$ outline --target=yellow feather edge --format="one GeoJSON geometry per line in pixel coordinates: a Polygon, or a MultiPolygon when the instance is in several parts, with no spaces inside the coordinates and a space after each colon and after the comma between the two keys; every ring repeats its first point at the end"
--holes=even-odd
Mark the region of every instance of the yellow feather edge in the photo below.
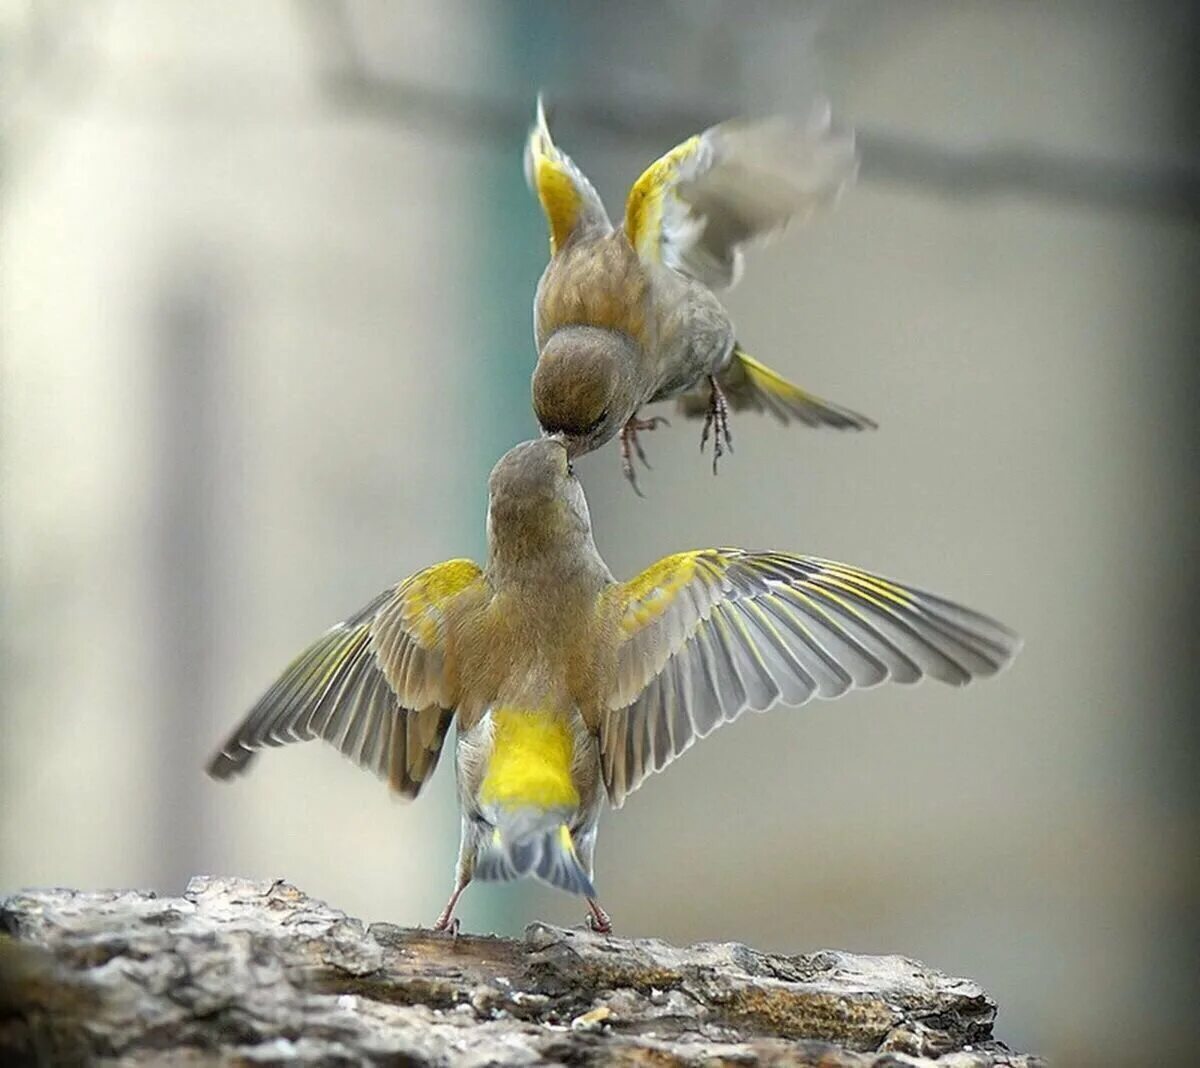
{"type": "Polygon", "coordinates": [[[566,242],[578,222],[580,207],[579,193],[570,175],[554,160],[546,156],[540,156],[536,162],[536,185],[538,196],[550,227],[550,242],[552,254],[566,242]]]}
{"type": "Polygon", "coordinates": [[[760,362],[749,356],[740,347],[735,350],[735,354],[741,361],[749,378],[759,389],[783,398],[790,398],[804,400],[816,400],[813,396],[797,387],[760,362]]]}
{"type": "Polygon", "coordinates": [[[465,589],[481,575],[481,570],[473,560],[459,558],[435,565],[413,576],[400,592],[403,602],[403,617],[406,625],[423,648],[432,648],[438,643],[440,636],[441,612],[447,601],[465,589]]]}
{"type": "Polygon", "coordinates": [[[621,599],[622,611],[621,625],[626,634],[632,634],[665,612],[670,606],[679,590],[692,579],[696,571],[698,558],[710,550],[694,550],[677,553],[659,560],[634,578],[616,588],[616,595],[621,599]]]}
{"type": "Polygon", "coordinates": [[[625,230],[628,238],[643,259],[654,262],[660,261],[660,245],[664,198],[673,183],[679,163],[696,149],[700,139],[697,134],[680,144],[650,165],[631,187],[626,204],[625,230]]]}

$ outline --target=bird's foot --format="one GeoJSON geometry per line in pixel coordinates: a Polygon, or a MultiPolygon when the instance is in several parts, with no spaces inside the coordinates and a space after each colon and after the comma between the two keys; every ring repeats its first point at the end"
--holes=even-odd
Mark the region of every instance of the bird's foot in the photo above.
{"type": "Polygon", "coordinates": [[[651,468],[637,435],[642,431],[652,431],[660,425],[669,426],[669,422],[665,417],[657,416],[647,419],[639,419],[635,414],[623,426],[619,434],[623,473],[639,497],[642,495],[636,479],[636,473],[633,461],[635,455],[647,469],[651,468]]]}
{"type": "Polygon", "coordinates": [[[587,927],[594,932],[602,934],[610,934],[612,930],[612,924],[609,916],[596,900],[589,898],[587,902],[590,911],[586,917],[587,927]]]}
{"type": "Polygon", "coordinates": [[[465,882],[456,886],[450,898],[433,926],[434,932],[447,932],[457,941],[460,929],[460,923],[459,918],[452,916],[458,900],[467,884],[465,882]]]}
{"type": "Polygon", "coordinates": [[[709,376],[711,388],[710,402],[703,429],[699,448],[704,451],[711,431],[714,441],[713,464],[713,474],[717,473],[719,460],[726,451],[733,453],[733,443],[728,421],[728,405],[724,394],[714,376],[709,376]]]}

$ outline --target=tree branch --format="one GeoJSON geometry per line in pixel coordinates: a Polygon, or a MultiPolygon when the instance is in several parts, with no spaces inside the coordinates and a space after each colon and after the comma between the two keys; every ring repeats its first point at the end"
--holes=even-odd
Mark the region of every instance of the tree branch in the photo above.
{"type": "Polygon", "coordinates": [[[336,1065],[382,1062],[441,1065],[450,1063],[697,1064],[712,1060],[854,1068],[940,1065],[945,1068],[1033,1067],[1039,1059],[1012,1054],[991,1038],[996,1006],[974,981],[951,978],[906,958],[858,956],[835,951],[789,956],[760,953],[738,944],[702,944],[680,949],[657,940],[625,940],[534,923],[520,941],[363,924],[283,883],[198,876],[181,898],[160,899],[148,892],[25,891],[0,903],[0,1014],[0,1059],[7,1063],[84,1063],[97,1057],[120,1066],[164,1062],[336,1065]]]}

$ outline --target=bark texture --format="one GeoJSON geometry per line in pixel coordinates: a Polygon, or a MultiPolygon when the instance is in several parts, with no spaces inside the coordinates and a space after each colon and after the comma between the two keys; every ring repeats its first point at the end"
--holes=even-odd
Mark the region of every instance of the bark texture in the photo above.
{"type": "Polygon", "coordinates": [[[867,1068],[1036,1066],[1040,1059],[1012,1053],[991,1037],[996,1005],[974,981],[943,975],[914,960],[823,951],[794,957],[761,953],[738,944],[701,944],[680,948],[655,940],[627,940],[533,923],[520,940],[465,935],[458,938],[380,923],[368,926],[284,883],[198,876],[181,898],[160,898],[142,891],[27,890],[0,901],[0,1021],[0,1063],[241,1065],[525,1065],[534,1063],[660,1065],[731,1063],[867,1068]]]}

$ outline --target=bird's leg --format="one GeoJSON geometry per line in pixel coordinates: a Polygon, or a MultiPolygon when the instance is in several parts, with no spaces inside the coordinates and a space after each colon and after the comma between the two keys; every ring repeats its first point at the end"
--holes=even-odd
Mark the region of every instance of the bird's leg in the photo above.
{"type": "Polygon", "coordinates": [[[650,466],[638,437],[639,431],[648,431],[656,429],[660,425],[670,425],[665,417],[658,416],[648,419],[639,419],[635,413],[623,426],[619,434],[623,473],[640,497],[641,492],[637,484],[633,459],[635,455],[649,470],[650,466]]]}
{"type": "Polygon", "coordinates": [[[733,444],[728,422],[728,405],[724,394],[714,376],[708,376],[711,387],[710,404],[706,416],[699,449],[704,452],[711,430],[714,439],[713,474],[717,473],[719,460],[726,451],[733,452],[733,444]]]}
{"type": "Polygon", "coordinates": [[[457,938],[460,926],[459,918],[453,916],[453,912],[461,895],[469,883],[469,878],[465,879],[460,877],[457,881],[454,889],[444,909],[433,926],[434,931],[449,931],[453,937],[457,938]]]}
{"type": "Polygon", "coordinates": [[[588,927],[596,933],[609,934],[613,931],[610,917],[595,899],[588,898],[587,903],[590,910],[586,918],[588,927]]]}

